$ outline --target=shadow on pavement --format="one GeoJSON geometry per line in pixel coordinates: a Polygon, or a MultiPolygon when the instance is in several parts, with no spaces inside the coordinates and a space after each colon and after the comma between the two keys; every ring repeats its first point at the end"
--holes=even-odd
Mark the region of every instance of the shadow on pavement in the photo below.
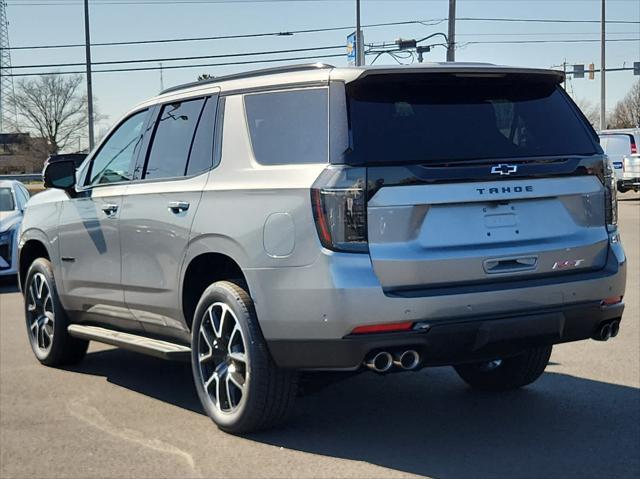
{"type": "MultiPolygon", "coordinates": [[[[333,385],[312,396],[298,398],[293,416],[287,426],[281,429],[252,434],[247,439],[299,451],[366,462],[405,472],[451,479],[474,477],[636,477],[640,467],[640,389],[548,372],[534,385],[519,391],[497,394],[471,392],[455,375],[450,368],[435,368],[416,373],[382,376],[366,373],[333,385]]],[[[89,354],[84,362],[72,370],[80,373],[104,376],[109,382],[195,412],[203,414],[194,389],[188,364],[171,363],[119,350],[108,350],[89,354]]]]}

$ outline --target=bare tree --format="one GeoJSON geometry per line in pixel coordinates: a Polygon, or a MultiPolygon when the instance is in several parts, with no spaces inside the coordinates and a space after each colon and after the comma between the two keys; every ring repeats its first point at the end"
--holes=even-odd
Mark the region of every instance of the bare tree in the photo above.
{"type": "Polygon", "coordinates": [[[578,106],[581,110],[585,116],[594,128],[599,128],[599,104],[595,104],[588,100],[584,99],[576,99],[575,101],[578,106]]]}
{"type": "Polygon", "coordinates": [[[16,130],[32,132],[41,137],[46,141],[47,154],[54,154],[65,148],[71,141],[77,141],[78,136],[84,136],[84,130],[87,126],[88,122],[86,94],[81,90],[82,77],[78,75],[70,76],[56,74],[52,75],[43,75],[31,80],[23,79],[17,82],[15,86],[15,94],[10,99],[10,103],[15,106],[18,114],[16,130]]]}
{"type": "Polygon", "coordinates": [[[622,100],[617,103],[609,119],[609,127],[614,128],[625,128],[640,127],[640,80],[638,80],[622,100]]]}

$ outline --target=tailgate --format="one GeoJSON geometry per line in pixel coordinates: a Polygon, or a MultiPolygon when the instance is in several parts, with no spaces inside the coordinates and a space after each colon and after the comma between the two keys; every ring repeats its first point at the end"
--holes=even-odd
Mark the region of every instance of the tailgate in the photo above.
{"type": "Polygon", "coordinates": [[[381,187],[368,202],[368,226],[369,250],[375,272],[384,289],[415,289],[461,285],[530,278],[604,268],[608,249],[608,235],[605,227],[604,188],[596,176],[576,176],[572,177],[437,184],[402,185],[381,187]]]}
{"type": "Polygon", "coordinates": [[[624,177],[629,179],[640,178],[640,155],[632,155],[624,158],[624,177]]]}

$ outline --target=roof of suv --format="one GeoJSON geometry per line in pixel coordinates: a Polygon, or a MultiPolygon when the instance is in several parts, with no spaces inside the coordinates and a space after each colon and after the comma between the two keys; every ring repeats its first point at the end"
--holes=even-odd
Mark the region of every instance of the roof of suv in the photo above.
{"type": "Polygon", "coordinates": [[[177,86],[162,91],[159,96],[146,102],[150,104],[175,97],[183,96],[190,96],[195,93],[206,93],[220,91],[224,92],[267,88],[275,85],[282,86],[295,84],[326,83],[330,80],[339,80],[349,82],[371,75],[430,72],[470,73],[518,73],[556,76],[559,82],[563,77],[563,72],[556,70],[513,67],[482,63],[445,62],[441,63],[424,63],[416,65],[387,66],[339,67],[321,63],[295,65],[251,71],[218,77],[177,86]]]}

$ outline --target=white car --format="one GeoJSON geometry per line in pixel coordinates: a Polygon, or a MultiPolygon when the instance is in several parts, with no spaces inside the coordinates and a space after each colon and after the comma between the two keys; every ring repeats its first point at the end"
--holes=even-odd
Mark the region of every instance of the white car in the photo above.
{"type": "Polygon", "coordinates": [[[630,128],[628,129],[606,130],[600,131],[600,143],[604,151],[610,159],[615,172],[618,190],[622,193],[631,190],[640,191],[640,152],[638,149],[640,142],[640,128],[630,128]]]}
{"type": "Polygon", "coordinates": [[[0,180],[0,278],[17,274],[17,245],[19,228],[22,222],[24,208],[29,198],[29,194],[27,190],[20,182],[11,180],[0,180]]]}

